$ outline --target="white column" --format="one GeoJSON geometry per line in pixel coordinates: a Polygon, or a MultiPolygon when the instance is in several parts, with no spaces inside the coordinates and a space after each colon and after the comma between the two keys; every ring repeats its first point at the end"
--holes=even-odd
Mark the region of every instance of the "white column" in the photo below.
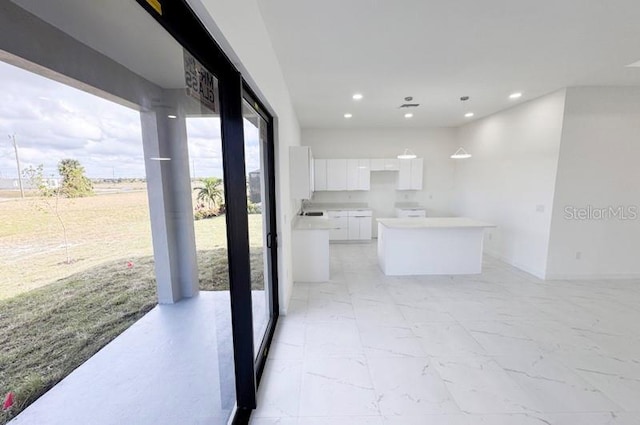
{"type": "Polygon", "coordinates": [[[190,177],[185,114],[178,108],[163,106],[141,113],[142,131],[151,224],[158,295],[158,300],[160,304],[175,303],[181,299],[196,296],[198,292],[198,275],[190,177]]]}

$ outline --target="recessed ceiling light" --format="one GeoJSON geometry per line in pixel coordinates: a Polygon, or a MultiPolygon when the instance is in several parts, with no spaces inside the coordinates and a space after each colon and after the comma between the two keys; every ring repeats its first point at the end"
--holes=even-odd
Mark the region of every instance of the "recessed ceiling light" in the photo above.
{"type": "Polygon", "coordinates": [[[176,119],[178,117],[175,115],[168,115],[168,118],[172,119],[176,119]]]}
{"type": "Polygon", "coordinates": [[[407,118],[412,118],[413,116],[413,114],[411,113],[408,113],[404,114],[404,117],[407,118]]]}
{"type": "Polygon", "coordinates": [[[474,115],[474,113],[473,112],[469,112],[464,115],[467,118],[473,117],[474,115]]]}
{"type": "Polygon", "coordinates": [[[355,100],[359,100],[363,99],[363,95],[359,93],[357,93],[352,96],[352,98],[355,100]]]}
{"type": "Polygon", "coordinates": [[[522,97],[522,93],[518,92],[514,93],[513,93],[509,95],[509,98],[512,99],[517,99],[521,97],[522,97]]]}
{"type": "Polygon", "coordinates": [[[345,113],[344,116],[344,118],[348,118],[346,119],[352,118],[353,115],[350,113],[345,113]]]}

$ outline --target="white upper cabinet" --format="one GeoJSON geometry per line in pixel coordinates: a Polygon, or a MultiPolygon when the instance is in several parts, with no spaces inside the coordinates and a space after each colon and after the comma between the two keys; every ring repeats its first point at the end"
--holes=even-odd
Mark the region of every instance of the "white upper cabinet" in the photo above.
{"type": "Polygon", "coordinates": [[[358,174],[359,160],[357,159],[347,159],[347,190],[358,190],[358,178],[359,172],[358,174]]]}
{"type": "Polygon", "coordinates": [[[423,158],[415,158],[417,159],[405,160],[400,160],[397,186],[397,190],[422,190],[423,186],[423,158]]]}
{"type": "Polygon", "coordinates": [[[370,162],[370,171],[384,171],[385,169],[385,159],[371,159],[370,162]]]}
{"type": "Polygon", "coordinates": [[[423,158],[417,158],[411,160],[411,181],[410,186],[411,190],[423,190],[423,158]]]}
{"type": "Polygon", "coordinates": [[[313,160],[310,148],[302,146],[298,146],[290,148],[289,152],[290,166],[291,197],[294,199],[310,199],[313,191],[312,183],[313,179],[312,175],[313,171],[312,166],[313,160]]]}
{"type": "Polygon", "coordinates": [[[371,173],[370,160],[368,159],[359,159],[358,162],[358,190],[362,190],[366,191],[370,190],[370,171],[371,173]]]}
{"type": "Polygon", "coordinates": [[[347,190],[347,159],[327,159],[327,190],[332,191],[343,191],[347,190]]]}
{"type": "Polygon", "coordinates": [[[385,159],[384,162],[384,169],[388,171],[398,171],[400,166],[400,160],[398,159],[385,159]]]}
{"type": "Polygon", "coordinates": [[[314,159],[314,191],[327,191],[327,159],[314,159]]]}
{"type": "Polygon", "coordinates": [[[371,187],[371,171],[386,171],[397,172],[397,190],[423,190],[423,158],[408,160],[394,159],[313,159],[310,149],[306,147],[296,147],[291,149],[292,188],[295,199],[310,199],[312,191],[369,191],[371,187]],[[308,173],[306,167],[311,167],[308,173]]]}
{"type": "Polygon", "coordinates": [[[411,190],[411,160],[407,159],[399,160],[399,170],[397,184],[397,190],[411,190]]]}
{"type": "Polygon", "coordinates": [[[347,159],[347,190],[351,191],[362,190],[370,190],[370,160],[366,159],[347,159]]]}

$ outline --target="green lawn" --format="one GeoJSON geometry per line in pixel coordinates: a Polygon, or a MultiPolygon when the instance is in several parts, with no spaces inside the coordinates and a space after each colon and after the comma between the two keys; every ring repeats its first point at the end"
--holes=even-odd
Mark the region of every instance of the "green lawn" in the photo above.
{"type": "MultiPolygon", "coordinates": [[[[0,396],[12,390],[16,396],[16,403],[9,413],[0,413],[0,424],[4,424],[155,306],[157,302],[146,198],[146,194],[134,193],[102,196],[72,201],[65,205],[74,260],[71,265],[64,263],[60,250],[45,250],[3,259],[0,289],[0,333],[0,396]],[[52,277],[47,282],[47,270],[52,277]],[[130,260],[134,267],[126,267],[130,260]],[[95,204],[105,207],[101,211],[95,204]],[[56,276],[67,273],[62,279],[56,276]]],[[[0,225],[0,248],[10,252],[13,245],[21,253],[20,247],[41,245],[60,236],[54,218],[30,207],[27,200],[3,202],[0,207],[12,213],[11,218],[0,225]]],[[[200,283],[201,290],[228,290],[225,217],[195,221],[200,283]]],[[[253,289],[263,288],[261,222],[261,215],[249,215],[253,289]]]]}

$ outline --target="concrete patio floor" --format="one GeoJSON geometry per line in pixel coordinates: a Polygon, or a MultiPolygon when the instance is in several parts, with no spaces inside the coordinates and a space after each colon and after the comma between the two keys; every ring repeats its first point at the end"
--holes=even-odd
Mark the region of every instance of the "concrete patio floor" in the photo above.
{"type": "MultiPolygon", "coordinates": [[[[200,292],[199,296],[171,305],[159,305],[79,367],[10,422],[11,425],[33,424],[46,425],[63,425],[84,424],[101,425],[130,424],[143,425],[206,424],[211,425],[226,424],[235,404],[235,392],[233,354],[231,340],[229,291],[200,292]]],[[[265,291],[253,291],[254,316],[265,318],[265,291]]]]}

